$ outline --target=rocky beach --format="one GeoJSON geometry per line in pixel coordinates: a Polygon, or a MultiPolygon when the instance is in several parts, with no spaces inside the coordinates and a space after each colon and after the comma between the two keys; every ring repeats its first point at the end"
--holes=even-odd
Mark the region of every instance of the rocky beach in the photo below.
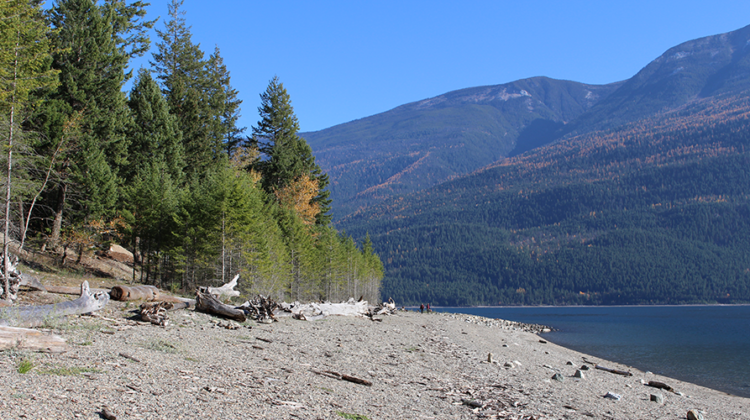
{"type": "Polygon", "coordinates": [[[542,327],[459,314],[404,312],[382,317],[379,323],[364,317],[331,316],[315,321],[299,321],[286,316],[269,325],[249,321],[239,324],[188,309],[171,312],[166,328],[135,320],[136,303],[112,302],[95,316],[74,316],[52,322],[42,328],[65,338],[70,348],[63,353],[36,353],[13,350],[0,352],[0,419],[187,419],[191,418],[306,419],[685,419],[689,414],[706,419],[750,419],[750,400],[588,356],[547,342],[539,332],[542,327]]]}

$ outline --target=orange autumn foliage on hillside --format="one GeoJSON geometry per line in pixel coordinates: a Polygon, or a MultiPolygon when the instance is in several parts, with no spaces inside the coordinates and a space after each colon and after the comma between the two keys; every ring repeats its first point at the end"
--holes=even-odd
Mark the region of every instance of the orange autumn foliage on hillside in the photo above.
{"type": "Polygon", "coordinates": [[[304,224],[309,226],[314,224],[316,217],[320,212],[320,205],[311,201],[318,195],[318,181],[309,177],[308,175],[303,175],[285,187],[274,192],[282,206],[293,208],[304,224]]]}

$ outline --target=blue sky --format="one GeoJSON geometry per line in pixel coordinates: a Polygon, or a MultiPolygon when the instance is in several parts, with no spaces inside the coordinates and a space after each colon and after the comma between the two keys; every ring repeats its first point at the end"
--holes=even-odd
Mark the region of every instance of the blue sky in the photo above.
{"type": "MultiPolygon", "coordinates": [[[[372,0],[327,1],[185,0],[183,7],[195,41],[209,55],[218,44],[243,103],[241,125],[249,128],[258,121],[259,96],[275,74],[288,89],[302,131],[315,131],[392,109],[396,106],[468,87],[499,84],[538,75],[600,85],[629,78],[667,49],[691,39],[735,30],[750,24],[750,1],[675,1],[643,0],[615,1],[446,1],[372,0]]],[[[167,0],[150,0],[149,17],[167,19],[167,0]]],[[[134,65],[148,67],[149,54],[134,65]]],[[[152,50],[159,38],[152,36],[152,50]]]]}

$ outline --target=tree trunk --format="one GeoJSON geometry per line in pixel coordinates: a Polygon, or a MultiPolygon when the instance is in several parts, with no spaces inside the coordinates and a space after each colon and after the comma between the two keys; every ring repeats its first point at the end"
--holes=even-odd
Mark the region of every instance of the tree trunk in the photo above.
{"type": "Polygon", "coordinates": [[[63,217],[63,213],[66,197],[67,184],[61,183],[58,192],[58,202],[52,229],[48,242],[55,250],[58,246],[60,241],[60,237],[63,217]]]}
{"type": "Polygon", "coordinates": [[[36,330],[31,329],[0,326],[0,350],[24,350],[50,352],[56,353],[66,351],[68,347],[64,339],[58,336],[46,334],[36,330]]]}
{"type": "Polygon", "coordinates": [[[88,281],[84,281],[81,286],[81,294],[79,298],[75,300],[56,304],[36,306],[21,306],[9,307],[0,309],[0,325],[23,327],[31,327],[43,325],[47,321],[59,317],[68,315],[89,313],[102,309],[109,301],[109,295],[106,293],[100,293],[92,294],[89,288],[88,281]]]}
{"type": "Polygon", "coordinates": [[[244,311],[222,303],[207,291],[201,291],[199,290],[196,295],[196,310],[210,314],[216,315],[235,320],[239,322],[244,322],[246,318],[244,311]]]}

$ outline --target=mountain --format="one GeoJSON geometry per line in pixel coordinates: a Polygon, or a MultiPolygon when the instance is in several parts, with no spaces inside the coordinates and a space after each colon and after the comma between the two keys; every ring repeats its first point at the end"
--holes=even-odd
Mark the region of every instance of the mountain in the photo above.
{"type": "Polygon", "coordinates": [[[354,211],[387,198],[420,190],[468,173],[513,154],[540,146],[563,126],[606,97],[621,84],[617,83],[600,86],[536,77],[501,85],[469,88],[401,106],[386,112],[319,131],[301,134],[315,151],[316,161],[328,173],[331,180],[331,196],[337,204],[333,217],[339,219],[354,211]]]}
{"type": "Polygon", "coordinates": [[[444,306],[510,304],[663,304],[719,302],[724,303],[750,302],[750,98],[746,94],[696,102],[679,110],[631,123],[615,130],[599,131],[569,138],[418,193],[384,202],[347,218],[340,223],[354,238],[369,234],[386,268],[382,296],[407,304],[426,302],[444,306]]]}
{"type": "Polygon", "coordinates": [[[687,42],[667,51],[627,81],[611,85],[595,86],[537,78],[491,87],[468,89],[400,107],[386,113],[337,127],[311,142],[324,168],[335,173],[340,195],[350,200],[338,217],[338,225],[355,237],[369,235],[386,268],[382,294],[404,304],[427,302],[439,305],[536,304],[732,303],[750,302],[750,34],[750,26],[736,31],[687,42]],[[378,179],[390,158],[404,159],[391,165],[392,178],[378,179]],[[482,168],[472,168],[466,162],[483,157],[482,168]],[[492,100],[464,107],[472,98],[492,100]],[[449,127],[453,135],[431,140],[449,127]],[[460,143],[450,143],[459,133],[468,133],[460,143]],[[434,166],[420,172],[427,161],[434,166]]]}
{"type": "Polygon", "coordinates": [[[565,132],[584,132],[588,130],[615,127],[619,125],[680,107],[692,101],[708,98],[728,93],[734,93],[750,89],[750,26],[728,33],[706,37],[686,42],[670,49],[650,63],[610,95],[603,99],[594,107],[567,127],[565,132]]]}

